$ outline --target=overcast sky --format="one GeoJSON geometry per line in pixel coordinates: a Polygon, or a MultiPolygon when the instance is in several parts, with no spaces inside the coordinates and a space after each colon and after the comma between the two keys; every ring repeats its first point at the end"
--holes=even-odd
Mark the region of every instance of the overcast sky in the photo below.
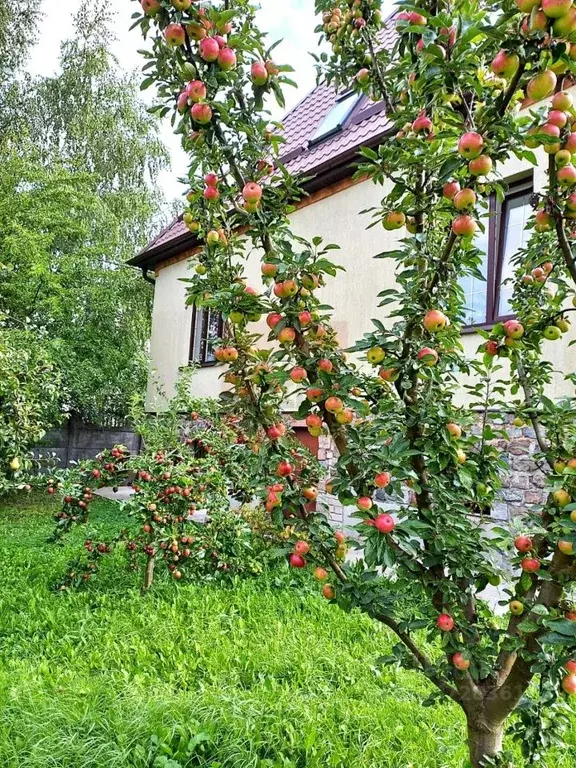
{"type": "MultiPolygon", "coordinates": [[[[292,106],[314,86],[315,75],[313,61],[308,52],[317,49],[317,37],[313,32],[315,24],[313,0],[261,0],[260,26],[269,33],[271,41],[282,38],[284,42],[275,51],[275,60],[280,63],[289,63],[297,69],[293,78],[298,84],[298,89],[286,89],[287,106],[292,106]]],[[[33,74],[51,75],[57,70],[60,43],[72,34],[72,16],[87,0],[44,0],[41,7],[44,14],[37,43],[32,53],[29,68],[33,74]]],[[[117,18],[114,28],[117,39],[114,45],[114,51],[122,68],[128,71],[141,68],[142,62],[137,51],[143,44],[138,30],[129,31],[132,22],[131,15],[139,8],[135,0],[112,0],[112,7],[116,9],[117,18]]],[[[182,195],[182,189],[177,180],[186,173],[186,159],[180,147],[180,139],[172,134],[168,118],[163,124],[162,137],[171,150],[172,168],[161,175],[161,186],[169,200],[182,195]]],[[[152,89],[143,95],[150,101],[153,96],[152,89]]]]}

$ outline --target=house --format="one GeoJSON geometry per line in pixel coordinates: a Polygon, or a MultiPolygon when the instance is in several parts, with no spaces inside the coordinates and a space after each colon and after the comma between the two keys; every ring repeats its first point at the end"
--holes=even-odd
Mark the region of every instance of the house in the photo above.
{"type": "MultiPolygon", "coordinates": [[[[377,146],[393,129],[382,106],[354,93],[335,94],[331,89],[319,85],[284,118],[286,142],[281,160],[292,173],[307,177],[304,186],[308,196],[299,203],[290,219],[296,234],[309,239],[317,235],[341,247],[333,259],[346,269],[346,276],[329,282],[321,294],[323,302],[334,307],[333,323],[343,347],[349,346],[371,328],[371,317],[382,317],[383,310],[378,308],[377,292],[394,283],[394,264],[388,260],[373,261],[371,255],[393,249],[400,235],[377,226],[367,230],[370,219],[359,215],[360,210],[379,205],[385,191],[369,180],[352,179],[361,146],[377,146]]],[[[132,265],[156,276],[151,345],[152,366],[168,396],[173,390],[180,368],[195,361],[200,367],[193,386],[196,395],[214,396],[225,389],[220,366],[215,366],[209,339],[220,336],[219,316],[185,306],[187,263],[198,243],[179,219],[159,234],[148,246],[131,261],[132,265]]],[[[535,168],[514,158],[498,170],[511,186],[504,202],[492,201],[489,223],[479,243],[485,252],[484,282],[469,277],[464,285],[467,297],[468,324],[463,335],[465,350],[471,357],[481,341],[475,330],[493,325],[496,321],[509,315],[508,289],[504,282],[510,274],[510,259],[523,244],[524,224],[531,212],[529,198],[546,184],[547,156],[540,150],[540,164],[535,168]]],[[[537,449],[530,429],[512,428],[510,435],[515,444],[510,446],[511,486],[505,490],[499,517],[506,517],[529,503],[536,503],[542,494],[543,477],[529,457],[537,449]]],[[[559,371],[576,370],[576,346],[568,346],[574,337],[573,331],[557,342],[548,342],[549,355],[559,371]]],[[[259,259],[248,260],[246,278],[253,287],[261,285],[259,259]]],[[[557,398],[567,393],[562,374],[555,375],[549,394],[557,398]]],[[[320,458],[328,463],[334,460],[333,446],[321,438],[318,448],[320,458]]],[[[155,383],[151,377],[149,403],[155,400],[155,383]]],[[[262,320],[262,333],[268,332],[262,320]]]]}

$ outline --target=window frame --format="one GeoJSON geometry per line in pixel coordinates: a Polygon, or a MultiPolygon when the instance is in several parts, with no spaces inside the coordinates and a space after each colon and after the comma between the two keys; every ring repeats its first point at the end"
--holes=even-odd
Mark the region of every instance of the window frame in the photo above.
{"type": "Polygon", "coordinates": [[[324,116],[320,122],[312,138],[308,142],[308,148],[314,147],[342,131],[363,98],[362,94],[359,94],[352,90],[348,90],[336,98],[329,110],[324,116]],[[329,116],[334,109],[338,105],[352,96],[356,96],[350,107],[337,124],[332,128],[326,131],[319,136],[316,135],[322,124],[329,116]]]}
{"type": "Polygon", "coordinates": [[[477,330],[490,329],[494,324],[513,318],[513,314],[499,315],[498,311],[500,300],[506,228],[505,224],[508,218],[508,207],[511,201],[528,193],[534,194],[533,175],[529,174],[516,179],[510,182],[504,200],[500,204],[494,192],[489,198],[488,245],[486,256],[486,318],[480,322],[464,325],[463,333],[472,333],[477,330]]]}
{"type": "MultiPolygon", "coordinates": [[[[189,349],[189,364],[198,365],[203,368],[213,367],[217,362],[217,359],[211,360],[207,359],[208,341],[207,333],[210,316],[213,310],[209,308],[200,308],[193,306],[192,308],[191,331],[189,349]],[[195,344],[196,334],[199,322],[202,322],[200,341],[199,339],[200,349],[199,359],[195,359],[195,344]]],[[[223,316],[218,312],[218,338],[222,338],[224,327],[223,316]]]]}

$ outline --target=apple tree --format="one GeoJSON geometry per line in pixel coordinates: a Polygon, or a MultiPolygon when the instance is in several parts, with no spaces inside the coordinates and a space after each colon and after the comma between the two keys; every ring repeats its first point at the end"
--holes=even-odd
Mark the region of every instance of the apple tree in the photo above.
{"type": "MultiPolygon", "coordinates": [[[[556,341],[568,331],[576,280],[573,249],[576,194],[574,111],[570,93],[563,89],[564,76],[576,69],[576,11],[569,0],[539,0],[401,3],[394,20],[383,20],[379,0],[317,0],[320,33],[328,49],[318,55],[319,79],[340,89],[354,89],[384,104],[395,130],[377,149],[365,149],[358,172],[383,185],[383,198],[371,222],[400,233],[394,251],[363,256],[394,259],[397,282],[380,290],[382,313],[355,346],[354,361],[345,356],[320,297],[322,285],[339,274],[330,245],[317,238],[308,243],[291,231],[288,217],[303,191],[279,160],[283,132],[266,111],[271,98],[281,105],[290,67],[278,65],[257,25],[257,11],[247,0],[201,3],[184,0],[143,0],[134,22],[152,42],[146,55],[144,86],[157,86],[159,115],[170,115],[191,156],[185,222],[201,243],[189,283],[189,303],[221,310],[227,323],[216,357],[225,364],[230,412],[237,414],[258,455],[266,508],[278,525],[296,530],[290,565],[299,568],[313,566],[325,597],[347,610],[358,608],[389,628],[398,640],[389,662],[418,668],[434,686],[431,699],[448,698],[464,710],[472,766],[510,763],[502,741],[507,728],[520,740],[525,759],[535,761],[559,736],[567,694],[576,693],[576,613],[571,602],[576,571],[576,428],[573,396],[556,403],[546,393],[554,369],[545,355],[545,341],[556,341]],[[485,331],[477,356],[466,358],[460,341],[464,315],[463,277],[479,274],[482,257],[473,235],[484,226],[491,194],[502,198],[507,187],[498,170],[510,156],[536,165],[535,147],[548,156],[548,185],[534,196],[528,245],[516,255],[512,303],[516,318],[485,331]],[[537,459],[548,466],[546,503],[527,512],[512,531],[497,529],[488,537],[477,515],[488,518],[505,469],[497,442],[506,436],[490,415],[503,407],[532,422],[539,448],[537,459]],[[299,413],[314,436],[328,430],[339,451],[338,467],[327,487],[343,504],[356,506],[359,561],[345,562],[347,542],[309,502],[316,500],[318,478],[306,450],[294,448],[280,410],[288,392],[302,394],[299,413]],[[504,622],[496,617],[481,592],[504,578],[510,613],[504,622]],[[245,283],[246,260],[256,247],[261,252],[264,293],[245,283]],[[372,497],[379,488],[395,506],[394,514],[382,511],[372,497]],[[395,42],[384,47],[381,42],[384,23],[395,27],[395,42]],[[265,314],[270,333],[265,340],[253,324],[265,314]],[[465,407],[454,395],[465,386],[465,407]],[[536,104],[520,112],[525,96],[536,104]]],[[[573,392],[574,373],[565,373],[566,391],[573,392]]]]}

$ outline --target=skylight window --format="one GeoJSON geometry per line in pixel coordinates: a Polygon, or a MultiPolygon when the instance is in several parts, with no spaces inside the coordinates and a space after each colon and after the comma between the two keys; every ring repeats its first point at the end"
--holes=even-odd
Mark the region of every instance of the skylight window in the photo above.
{"type": "Polygon", "coordinates": [[[353,92],[349,92],[340,97],[321,122],[314,134],[310,140],[310,145],[317,143],[330,136],[340,131],[343,127],[347,119],[358,102],[363,97],[353,92]]]}

